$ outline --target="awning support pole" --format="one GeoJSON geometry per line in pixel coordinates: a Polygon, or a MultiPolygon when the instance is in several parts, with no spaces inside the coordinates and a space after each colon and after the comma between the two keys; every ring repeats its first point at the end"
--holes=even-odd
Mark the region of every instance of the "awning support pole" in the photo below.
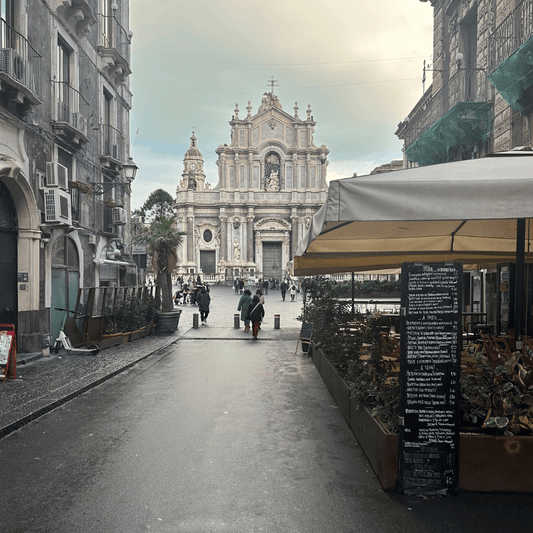
{"type": "Polygon", "coordinates": [[[355,286],[354,282],[355,276],[354,272],[352,272],[352,308],[351,312],[352,316],[352,321],[354,320],[355,316],[355,307],[354,303],[355,293],[355,286]]]}
{"type": "Polygon", "coordinates": [[[516,255],[515,291],[515,341],[522,338],[524,331],[524,322],[525,308],[524,310],[525,294],[525,219],[517,219],[516,255]]]}

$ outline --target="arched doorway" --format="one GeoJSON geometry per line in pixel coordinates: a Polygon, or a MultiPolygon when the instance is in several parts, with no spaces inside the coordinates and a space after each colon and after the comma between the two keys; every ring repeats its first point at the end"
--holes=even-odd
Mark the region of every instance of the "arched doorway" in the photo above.
{"type": "Polygon", "coordinates": [[[79,286],[79,255],[74,241],[67,235],[63,235],[55,240],[52,251],[52,287],[51,310],[51,332],[54,340],[57,337],[65,316],[66,311],[60,311],[56,308],[75,310],[79,286]]]}
{"type": "Polygon", "coordinates": [[[6,323],[13,324],[17,327],[18,304],[17,299],[17,252],[18,230],[17,218],[15,206],[12,196],[6,186],[0,180],[0,323],[6,323]]]}

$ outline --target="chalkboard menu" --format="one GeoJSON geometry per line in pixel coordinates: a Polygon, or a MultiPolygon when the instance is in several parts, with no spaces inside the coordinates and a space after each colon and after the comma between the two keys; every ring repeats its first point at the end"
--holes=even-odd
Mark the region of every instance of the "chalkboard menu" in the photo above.
{"type": "Polygon", "coordinates": [[[403,263],[402,268],[402,302],[400,396],[400,449],[399,474],[400,490],[407,494],[445,494],[457,492],[458,484],[459,401],[460,393],[460,356],[462,339],[461,316],[461,293],[462,265],[455,263],[403,263]]]}

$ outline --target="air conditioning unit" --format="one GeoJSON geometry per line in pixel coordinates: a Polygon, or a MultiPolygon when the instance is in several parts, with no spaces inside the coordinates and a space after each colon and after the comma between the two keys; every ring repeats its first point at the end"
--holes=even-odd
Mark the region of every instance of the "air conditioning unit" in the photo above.
{"type": "Polygon", "coordinates": [[[70,193],[57,188],[47,188],[44,193],[45,205],[45,223],[58,223],[65,224],[70,226],[72,224],[71,209],[71,198],[70,193]]]}
{"type": "Polygon", "coordinates": [[[25,69],[26,65],[24,59],[12,48],[5,49],[0,49],[0,69],[12,78],[22,83],[25,81],[25,69]]]}
{"type": "Polygon", "coordinates": [[[113,213],[113,221],[115,225],[123,225],[127,223],[127,213],[125,209],[120,207],[115,207],[113,213]]]}
{"type": "Polygon", "coordinates": [[[65,190],[69,189],[68,188],[68,168],[59,163],[49,162],[46,165],[46,184],[48,188],[55,187],[59,187],[65,190]]]}
{"type": "Polygon", "coordinates": [[[87,121],[85,117],[79,113],[72,113],[72,124],[77,130],[82,132],[85,135],[87,135],[87,121]]]}

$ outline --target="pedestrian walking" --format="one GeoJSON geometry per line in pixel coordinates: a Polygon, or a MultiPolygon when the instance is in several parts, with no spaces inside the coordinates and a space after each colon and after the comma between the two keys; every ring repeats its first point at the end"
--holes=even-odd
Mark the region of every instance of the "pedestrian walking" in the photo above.
{"type": "Polygon", "coordinates": [[[245,285],[245,283],[243,279],[240,279],[239,282],[239,288],[240,294],[243,294],[244,289],[245,285]]]}
{"type": "Polygon", "coordinates": [[[239,292],[239,278],[235,278],[233,286],[234,286],[235,294],[238,294],[239,292]]]}
{"type": "Polygon", "coordinates": [[[252,300],[252,298],[250,290],[246,289],[241,297],[239,301],[238,309],[241,313],[240,317],[241,321],[244,321],[245,327],[244,331],[247,332],[250,330],[250,321],[247,317],[249,306],[252,300]]]}
{"type": "Polygon", "coordinates": [[[259,296],[256,294],[253,298],[251,303],[249,307],[247,318],[252,322],[252,334],[254,339],[257,339],[259,328],[260,330],[260,325],[265,313],[263,306],[260,301],[259,296]]]}
{"type": "Polygon", "coordinates": [[[207,318],[209,314],[210,310],[210,304],[211,298],[209,292],[207,292],[205,286],[202,286],[201,290],[197,297],[197,300],[199,308],[201,321],[202,325],[207,323],[207,318]]]}
{"type": "Polygon", "coordinates": [[[292,282],[290,289],[291,302],[292,301],[294,301],[296,295],[297,289],[295,284],[293,283],[292,282]]]}
{"type": "Polygon", "coordinates": [[[265,295],[268,294],[269,285],[270,285],[268,280],[265,280],[263,284],[264,292],[265,295]]]}
{"type": "Polygon", "coordinates": [[[284,302],[285,300],[286,293],[288,289],[288,285],[286,281],[284,280],[283,280],[280,286],[282,299],[284,302]]]}

